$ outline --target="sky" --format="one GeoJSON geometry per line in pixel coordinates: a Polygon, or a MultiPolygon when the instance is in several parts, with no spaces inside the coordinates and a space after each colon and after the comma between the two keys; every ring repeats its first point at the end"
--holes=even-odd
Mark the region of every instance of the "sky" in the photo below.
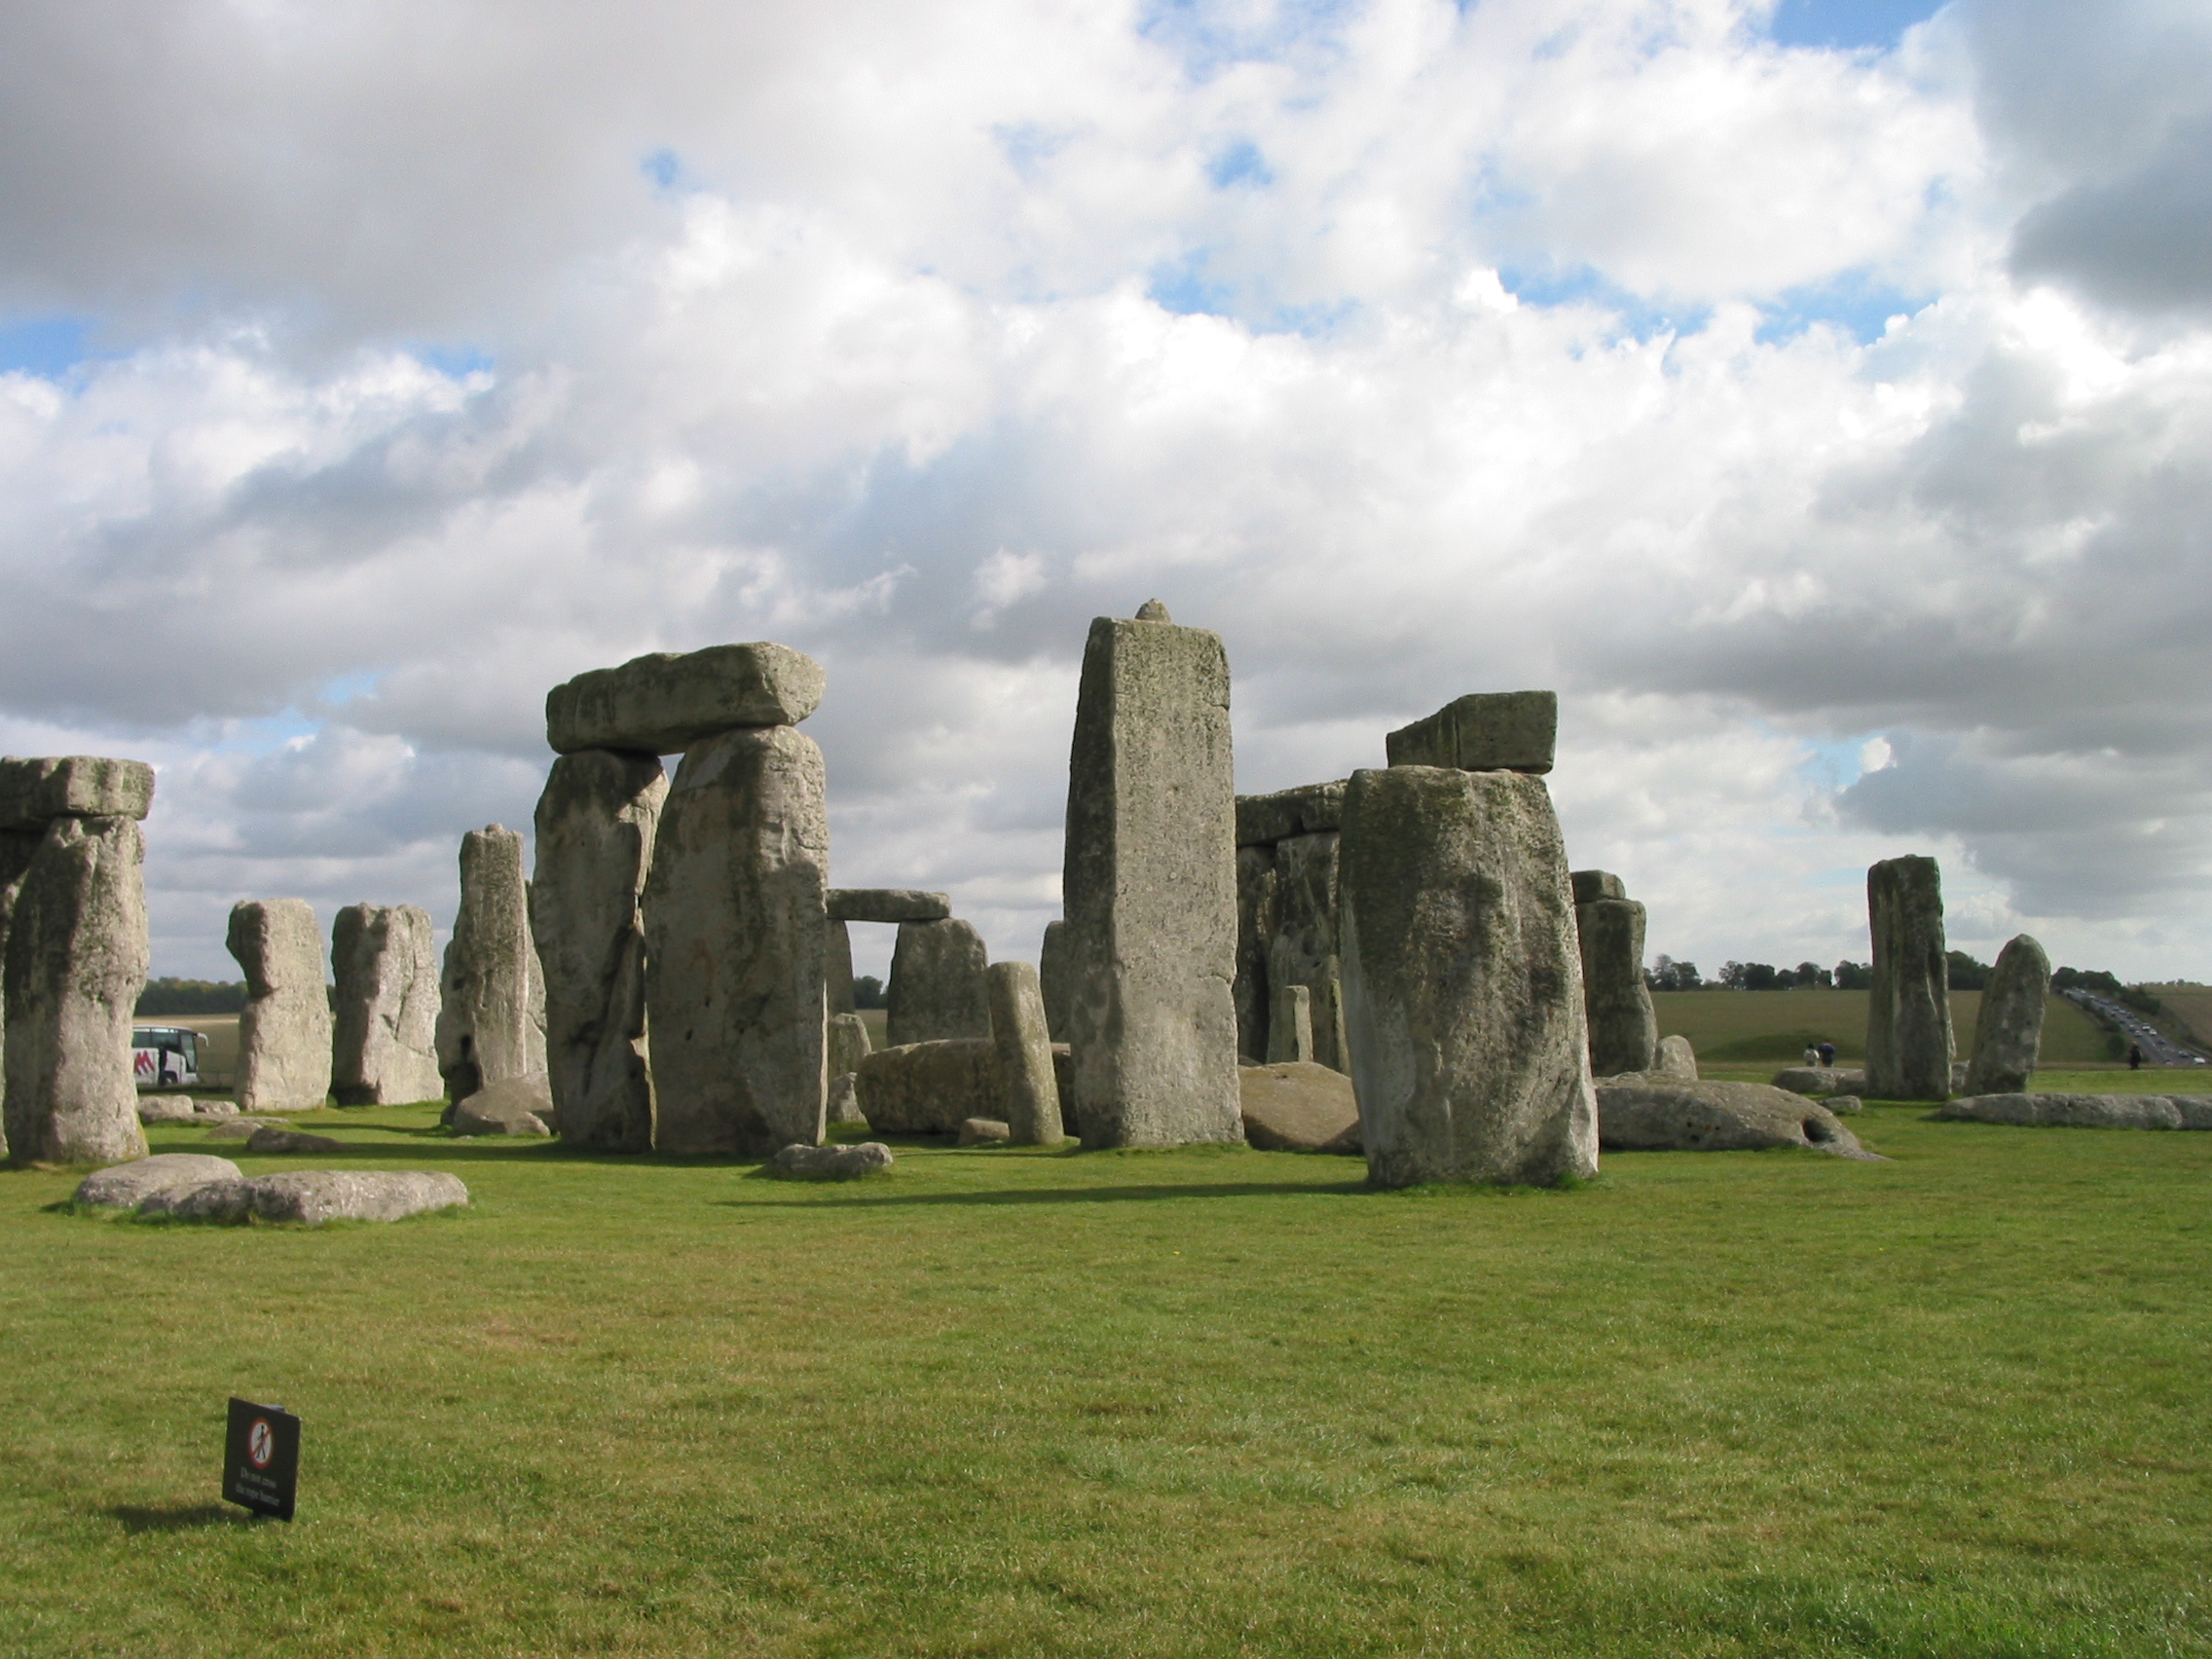
{"type": "MultiPolygon", "coordinates": [[[[1087,625],[1156,598],[1228,646],[1239,791],[1270,791],[1383,763],[1383,733],[1470,691],[1556,687],[1563,709],[1554,793],[1575,866],[1614,869],[1649,909],[1648,948],[1700,963],[1864,960],[1866,865],[1910,851],[1942,861],[1952,943],[1983,957],[2028,930],[2060,961],[2146,978],[2212,977],[2212,11],[2199,0],[1373,0],[584,5],[556,0],[91,0],[0,13],[0,751],[131,755],[160,768],[146,864],[156,974],[228,978],[226,913],[242,897],[421,903],[451,923],[460,834],[493,820],[527,829],[546,769],[544,691],[640,652],[772,637],[822,660],[835,884],[945,889],[1000,956],[1031,956],[1056,905],[1067,747],[1087,625]]],[[[882,973],[891,931],[855,929],[859,968],[882,973]]]]}

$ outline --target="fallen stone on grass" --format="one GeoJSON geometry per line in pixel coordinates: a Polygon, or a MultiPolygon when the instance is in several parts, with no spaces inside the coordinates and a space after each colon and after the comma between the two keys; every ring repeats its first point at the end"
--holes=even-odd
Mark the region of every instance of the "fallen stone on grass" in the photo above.
{"type": "Polygon", "coordinates": [[[151,1124],[193,1121],[198,1115],[192,1100],[184,1096],[154,1096],[140,1099],[137,1104],[137,1115],[141,1124],[151,1124]]]}
{"type": "Polygon", "coordinates": [[[235,1102],[227,1100],[206,1100],[195,1102],[194,1114],[197,1119],[226,1120],[238,1117],[241,1109],[235,1102]]]}
{"type": "Polygon", "coordinates": [[[1313,1061],[1298,1061],[1240,1067],[1238,1076],[1243,1128],[1248,1144],[1263,1151],[1360,1152],[1358,1108],[1351,1078],[1313,1061]]]}
{"type": "Polygon", "coordinates": [[[259,1219],[318,1225],[329,1220],[395,1221],[411,1215],[469,1203],[467,1189],[458,1177],[446,1172],[308,1170],[260,1176],[247,1183],[253,1214],[259,1219]]]}
{"type": "Polygon", "coordinates": [[[75,1194],[76,1203],[102,1208],[132,1208],[156,1193],[242,1175],[238,1165],[225,1158],[196,1154],[160,1154],[101,1169],[87,1177],[75,1194]]]}
{"type": "Polygon", "coordinates": [[[245,1150],[252,1153],[286,1155],[341,1151],[349,1150],[347,1144],[334,1138],[270,1124],[256,1127],[246,1140],[245,1150]]]}
{"type": "Polygon", "coordinates": [[[998,1108],[1002,1099],[997,1053],[990,1039],[946,1039],[890,1047],[864,1055],[857,1068],[858,1105],[876,1133],[955,1133],[962,1120],[998,1108]]]}
{"type": "Polygon", "coordinates": [[[895,1161],[891,1150],[881,1142],[866,1142],[844,1146],[811,1146],[793,1144],[779,1151],[770,1161],[770,1167],[784,1175],[795,1178],[844,1180],[888,1170],[895,1161]]]}
{"type": "Polygon", "coordinates": [[[978,1118],[970,1118],[962,1121],[959,1126],[957,1144],[963,1146],[1010,1142],[1013,1138],[1011,1126],[1004,1122],[978,1118]]]}
{"type": "Polygon", "coordinates": [[[149,1195],[136,1208],[141,1216],[161,1216],[178,1220],[217,1222],[241,1222],[251,1211],[251,1182],[241,1176],[205,1181],[195,1185],[170,1188],[149,1195]]]}
{"type": "Polygon", "coordinates": [[[209,1138],[217,1140],[233,1140],[247,1141],[260,1128],[273,1125],[276,1121],[266,1117],[234,1115],[226,1118],[208,1130],[209,1138]]]}
{"type": "Polygon", "coordinates": [[[1705,1081],[1693,1083],[1648,1077],[1605,1079],[1597,1085],[1601,1146],[1607,1151],[1666,1150],[1725,1151],[1800,1147],[1849,1158],[1875,1160],[1825,1105],[1770,1086],[1745,1082],[1705,1081]]]}
{"type": "Polygon", "coordinates": [[[2051,1092],[1984,1094],[1952,1099],[1939,1108],[1936,1117],[1945,1121],[1969,1121],[2003,1125],[2150,1129],[2212,1129],[2212,1098],[2197,1096],[2071,1094],[2051,1092]]]}
{"type": "Polygon", "coordinates": [[[465,1136],[492,1134],[533,1136],[548,1136],[558,1117],[551,1098],[548,1073],[536,1072],[492,1084],[454,1106],[450,1124],[455,1134],[465,1136]]]}
{"type": "Polygon", "coordinates": [[[1860,1096],[1853,1094],[1830,1095],[1821,1102],[1831,1112],[1840,1116],[1861,1114],[1864,1106],[1860,1096]]]}
{"type": "Polygon", "coordinates": [[[1865,1075],[1863,1070],[1798,1066],[1785,1068],[1777,1072],[1770,1081],[1773,1088],[1802,1094],[1825,1094],[1840,1092],[1864,1092],[1865,1075]]]}

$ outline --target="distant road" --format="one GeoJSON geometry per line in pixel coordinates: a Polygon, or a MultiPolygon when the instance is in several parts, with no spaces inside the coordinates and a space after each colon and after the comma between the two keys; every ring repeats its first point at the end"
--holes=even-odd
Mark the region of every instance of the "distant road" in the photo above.
{"type": "Polygon", "coordinates": [[[2146,1065],[2170,1066],[2200,1066],[2208,1063],[2205,1056],[2175,1042],[2157,1030],[2139,1013],[2121,1004],[2078,988],[2061,993],[2101,1022],[2119,1029],[2123,1037],[2141,1048],[2146,1065]]]}

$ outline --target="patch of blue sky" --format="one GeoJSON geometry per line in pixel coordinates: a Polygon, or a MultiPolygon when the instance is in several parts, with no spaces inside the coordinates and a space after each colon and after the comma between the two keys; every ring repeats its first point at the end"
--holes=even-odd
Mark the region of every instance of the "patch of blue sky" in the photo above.
{"type": "Polygon", "coordinates": [[[387,671],[380,669],[363,671],[339,677],[325,683],[316,693],[316,702],[329,707],[340,707],[374,693],[387,671]]]}
{"type": "Polygon", "coordinates": [[[418,361],[452,380],[461,381],[476,374],[493,372],[496,360],[492,354],[476,347],[464,345],[419,345],[411,348],[411,353],[418,361]]]}
{"type": "Polygon", "coordinates": [[[1179,315],[1207,314],[1238,321],[1257,333],[1321,338],[1341,328],[1360,308],[1350,300],[1291,305],[1275,302],[1231,281],[1220,280],[1207,273],[1207,254],[1202,248],[1174,263],[1156,266],[1150,274],[1147,296],[1166,311],[1179,315]]]}
{"type": "Polygon", "coordinates": [[[639,163],[639,170],[651,184],[656,195],[666,198],[684,194],[696,187],[696,181],[681,155],[671,147],[660,146],[647,153],[639,163]]]}
{"type": "Polygon", "coordinates": [[[998,124],[991,129],[994,140],[1015,173],[1025,182],[1034,182],[1043,167],[1064,148],[1069,140],[1069,133],[1036,123],[998,124]]]}
{"type": "Polygon", "coordinates": [[[1674,306],[1654,301],[1617,286],[1593,268],[1585,266],[1563,272],[1530,271],[1508,266],[1499,271],[1500,283],[1524,304],[1541,307],[1587,306],[1609,313],[1617,318],[1622,335],[1647,341],[1661,334],[1689,334],[1703,328],[1711,315],[1710,306],[1674,306]]]}
{"type": "Polygon", "coordinates": [[[289,706],[279,714],[243,719],[194,720],[192,733],[205,751],[212,754],[257,757],[275,754],[319,735],[324,722],[289,706]]]}
{"type": "Polygon", "coordinates": [[[1227,189],[1239,186],[1261,188],[1272,184],[1274,176],[1258,147],[1249,140],[1240,140],[1218,153],[1208,166],[1208,176],[1215,189],[1227,189]]]}
{"type": "Polygon", "coordinates": [[[1298,47],[1331,39],[1341,23],[1365,9],[1364,0],[1282,0],[1273,7],[1256,10],[1199,0],[1146,0],[1139,17],[1138,33],[1178,55],[1189,78],[1202,84],[1238,62],[1280,59],[1298,47]]]}
{"type": "Polygon", "coordinates": [[[1941,8],[1938,0],[1778,0],[1769,23],[1771,38],[1781,46],[1852,51],[1893,49],[1905,29],[1934,16],[1941,8]]]}
{"type": "Polygon", "coordinates": [[[1800,775],[1816,786],[1832,793],[1848,787],[1863,776],[1862,755],[1872,732],[1845,739],[1808,742],[1806,756],[1797,768],[1800,775]]]}
{"type": "Polygon", "coordinates": [[[1933,296],[1915,296],[1873,278],[1862,272],[1850,272],[1818,283],[1785,292],[1767,307],[1756,337],[1769,345],[1792,338],[1823,322],[1843,329],[1863,345],[1883,338],[1890,316],[1913,313],[1932,301],[1933,296]]]}
{"type": "Polygon", "coordinates": [[[1163,309],[1178,315],[1198,314],[1235,315],[1235,287],[1207,277],[1206,256],[1202,250],[1174,263],[1156,266],[1150,274],[1147,296],[1163,309]]]}
{"type": "Polygon", "coordinates": [[[65,315],[0,320],[0,373],[22,373],[56,381],[92,354],[89,345],[91,326],[86,318],[65,315]]]}

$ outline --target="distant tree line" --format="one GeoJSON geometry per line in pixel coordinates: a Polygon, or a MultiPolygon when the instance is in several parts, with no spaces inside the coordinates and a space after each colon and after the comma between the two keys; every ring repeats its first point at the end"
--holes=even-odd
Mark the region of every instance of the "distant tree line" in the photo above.
{"type": "Polygon", "coordinates": [[[880,979],[872,976],[857,976],[854,980],[854,1005],[856,1009],[880,1009],[886,1006],[884,988],[880,979]]]}
{"type": "Polygon", "coordinates": [[[224,982],[166,977],[149,981],[134,1007],[137,1016],[232,1014],[241,1011],[247,998],[245,981],[224,982]]]}
{"type": "MultiPolygon", "coordinates": [[[[1784,990],[1797,988],[1870,990],[1873,977],[1870,965],[1843,960],[1831,970],[1804,961],[1792,969],[1752,962],[1725,961],[1714,977],[1707,980],[1694,963],[1660,954],[1644,973],[1647,987],[1656,991],[1717,990],[1784,990]]],[[[2079,987],[2150,1014],[2162,1013],[2160,1000],[2142,987],[2124,984],[2109,972],[2061,967],[2052,975],[2051,989],[2062,992],[2079,987]]],[[[1995,969],[1962,950],[1946,952],[1948,989],[1985,990],[1995,969]]]]}

